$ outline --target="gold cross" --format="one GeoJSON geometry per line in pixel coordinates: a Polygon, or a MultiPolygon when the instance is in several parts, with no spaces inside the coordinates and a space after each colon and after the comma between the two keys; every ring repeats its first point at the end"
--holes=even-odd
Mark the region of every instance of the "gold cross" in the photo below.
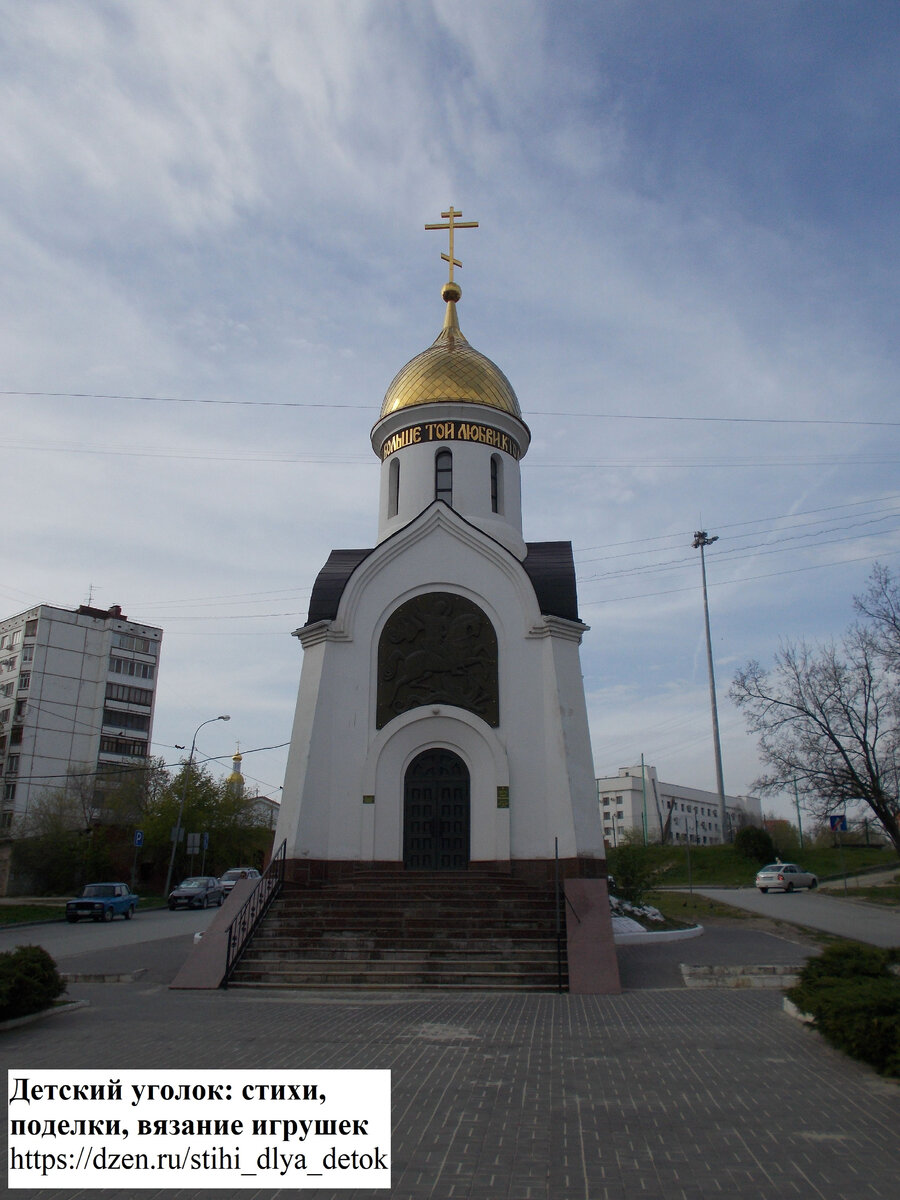
{"type": "Polygon", "coordinates": [[[449,264],[449,281],[453,283],[453,275],[454,267],[461,267],[462,263],[454,257],[454,230],[462,228],[478,228],[478,222],[459,222],[454,219],[462,216],[461,211],[457,211],[452,206],[449,210],[440,214],[447,222],[442,224],[425,224],[425,230],[438,230],[445,229],[449,230],[449,254],[443,252],[440,257],[449,264]]]}

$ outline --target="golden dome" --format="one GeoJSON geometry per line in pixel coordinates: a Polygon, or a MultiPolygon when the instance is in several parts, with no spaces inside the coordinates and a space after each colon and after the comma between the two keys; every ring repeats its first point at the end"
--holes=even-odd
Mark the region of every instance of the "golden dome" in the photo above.
{"type": "Polygon", "coordinates": [[[241,770],[242,756],[238,750],[233,756],[232,760],[233,764],[233,770],[226,780],[226,786],[237,785],[243,786],[244,782],[241,770]]]}
{"type": "Polygon", "coordinates": [[[432,345],[405,365],[394,378],[387,390],[380,413],[381,419],[397,411],[422,405],[446,402],[474,404],[503,411],[521,420],[522,415],[514,390],[503,372],[488,358],[472,348],[460,331],[456,311],[456,301],[462,293],[456,283],[444,284],[442,295],[448,304],[443,329],[432,345]]]}

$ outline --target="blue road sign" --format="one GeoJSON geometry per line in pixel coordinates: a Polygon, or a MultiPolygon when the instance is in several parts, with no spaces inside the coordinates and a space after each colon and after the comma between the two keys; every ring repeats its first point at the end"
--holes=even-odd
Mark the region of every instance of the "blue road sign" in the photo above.
{"type": "Polygon", "coordinates": [[[144,834],[142,830],[136,830],[134,834],[134,846],[138,848],[142,847],[144,839],[144,834]]]}
{"type": "Polygon", "coordinates": [[[847,832],[848,829],[846,816],[840,815],[833,815],[829,817],[831,831],[847,832]]]}

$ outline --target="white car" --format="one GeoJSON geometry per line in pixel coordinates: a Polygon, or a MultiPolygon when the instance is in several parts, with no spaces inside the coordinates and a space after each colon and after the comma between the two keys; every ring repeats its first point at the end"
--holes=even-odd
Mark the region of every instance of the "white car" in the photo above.
{"type": "Polygon", "coordinates": [[[220,877],[219,882],[226,896],[230,893],[237,881],[242,878],[256,879],[260,879],[260,872],[253,868],[248,867],[230,868],[224,875],[220,877]]]}
{"type": "Polygon", "coordinates": [[[795,864],[779,862],[762,867],[756,876],[755,885],[762,893],[766,893],[770,890],[781,890],[787,892],[791,892],[798,888],[815,889],[818,885],[817,877],[813,874],[805,871],[795,864]]]}

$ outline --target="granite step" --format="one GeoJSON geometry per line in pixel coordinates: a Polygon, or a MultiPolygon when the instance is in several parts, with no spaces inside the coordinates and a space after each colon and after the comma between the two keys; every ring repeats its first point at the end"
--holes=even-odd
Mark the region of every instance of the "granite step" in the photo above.
{"type": "MultiPolygon", "coordinates": [[[[315,889],[288,883],[239,962],[230,986],[288,989],[449,990],[559,991],[559,952],[556,934],[556,905],[552,890],[499,875],[362,871],[315,889]]],[[[563,987],[566,983],[565,941],[562,937],[563,987]]]]}

